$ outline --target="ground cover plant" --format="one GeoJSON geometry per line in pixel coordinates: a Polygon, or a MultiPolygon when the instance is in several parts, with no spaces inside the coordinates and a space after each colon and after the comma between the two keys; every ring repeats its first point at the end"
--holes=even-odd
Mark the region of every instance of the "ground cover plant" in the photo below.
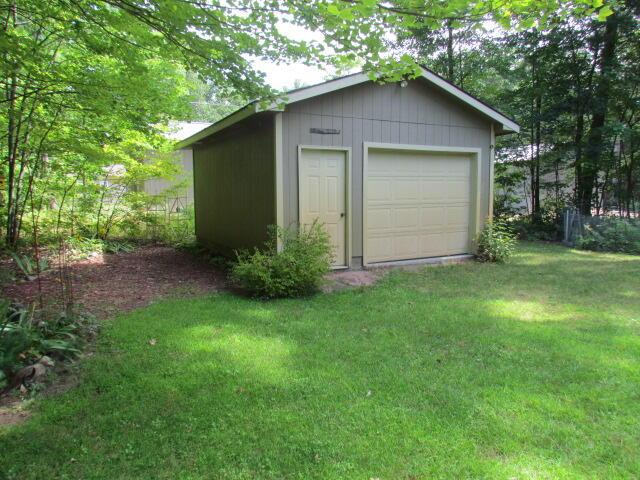
{"type": "Polygon", "coordinates": [[[338,478],[422,479],[433,478],[633,478],[640,469],[640,327],[637,316],[640,311],[640,257],[590,252],[550,245],[523,244],[507,264],[475,263],[392,273],[375,286],[297,300],[258,301],[222,293],[197,299],[167,300],[119,317],[106,327],[95,354],[85,364],[79,387],[60,396],[36,402],[33,417],[23,425],[0,429],[0,470],[8,479],[63,478],[223,478],[227,479],[338,478]]]}
{"type": "Polygon", "coordinates": [[[23,387],[24,379],[20,377],[20,369],[37,364],[45,356],[50,358],[49,365],[54,366],[53,360],[68,361],[80,354],[83,347],[94,339],[97,331],[97,325],[93,317],[76,313],[72,311],[62,312],[36,311],[35,307],[27,309],[19,305],[12,304],[6,300],[0,300],[0,394],[10,393],[14,388],[23,387]]]}

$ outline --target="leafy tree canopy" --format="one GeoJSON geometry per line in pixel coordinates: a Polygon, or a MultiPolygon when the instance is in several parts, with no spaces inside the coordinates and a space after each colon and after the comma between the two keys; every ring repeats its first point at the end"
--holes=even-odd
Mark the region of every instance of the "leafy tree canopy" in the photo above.
{"type": "MultiPolygon", "coordinates": [[[[391,81],[418,70],[411,56],[388,54],[389,39],[415,28],[435,29],[445,22],[455,26],[464,21],[492,20],[503,26],[546,27],[559,16],[594,15],[602,19],[611,14],[613,4],[603,4],[603,0],[512,0],[396,1],[351,0],[0,0],[0,80],[4,94],[0,104],[0,182],[5,191],[0,204],[5,221],[7,243],[16,244],[29,195],[48,187],[44,180],[45,156],[54,157],[58,169],[70,175],[81,175],[113,160],[113,151],[122,157],[122,163],[140,161],[143,149],[131,145],[161,146],[156,126],[193,115],[193,103],[213,92],[217,98],[233,98],[232,105],[249,98],[272,99],[278,95],[266,85],[262,74],[251,66],[254,58],[279,62],[296,61],[318,64],[352,65],[356,62],[391,81]],[[285,22],[322,33],[325,42],[310,42],[291,39],[282,32],[285,22]]],[[[226,108],[203,113],[214,115],[226,108]]]]}

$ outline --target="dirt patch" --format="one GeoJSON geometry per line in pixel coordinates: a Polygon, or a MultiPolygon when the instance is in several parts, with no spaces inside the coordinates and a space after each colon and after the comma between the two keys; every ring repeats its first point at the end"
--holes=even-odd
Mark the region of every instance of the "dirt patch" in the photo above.
{"type": "MultiPolygon", "coordinates": [[[[128,253],[96,255],[88,259],[74,262],[69,266],[73,281],[73,295],[75,303],[80,309],[90,312],[100,318],[105,318],[117,313],[145,306],[157,299],[168,296],[188,296],[216,292],[225,286],[225,275],[204,259],[169,247],[159,246],[145,246],[128,253]]],[[[4,295],[24,304],[30,304],[37,301],[39,291],[38,280],[8,285],[3,288],[4,295]]],[[[40,283],[46,303],[55,303],[60,296],[61,284],[56,271],[50,271],[43,274],[40,283]]]]}
{"type": "Polygon", "coordinates": [[[348,288],[367,286],[373,285],[383,276],[384,272],[382,271],[358,270],[350,270],[346,271],[335,271],[330,273],[326,278],[327,282],[322,291],[329,292],[336,291],[348,288]]]}
{"type": "Polygon", "coordinates": [[[17,397],[5,397],[0,399],[0,427],[17,425],[26,421],[31,415],[27,408],[27,403],[28,403],[17,397]]]}

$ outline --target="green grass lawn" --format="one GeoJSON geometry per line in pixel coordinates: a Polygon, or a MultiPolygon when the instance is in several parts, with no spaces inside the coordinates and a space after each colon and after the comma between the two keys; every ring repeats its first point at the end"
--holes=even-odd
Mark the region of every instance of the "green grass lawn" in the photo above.
{"type": "Polygon", "coordinates": [[[80,386],[62,395],[36,402],[34,416],[26,424],[0,430],[0,478],[41,478],[294,479],[571,478],[632,478],[640,475],[640,257],[592,253],[538,244],[522,244],[516,257],[506,265],[474,264],[425,268],[411,272],[393,272],[376,286],[299,300],[259,302],[224,294],[195,299],[168,300],[116,319],[106,327],[95,355],[85,362],[80,386]]]}

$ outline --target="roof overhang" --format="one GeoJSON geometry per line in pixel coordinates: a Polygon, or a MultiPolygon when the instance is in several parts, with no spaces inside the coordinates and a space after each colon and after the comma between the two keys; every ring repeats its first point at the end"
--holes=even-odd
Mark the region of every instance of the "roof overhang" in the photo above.
{"type": "MultiPolygon", "coordinates": [[[[257,101],[252,102],[241,109],[186,139],[176,144],[176,149],[188,147],[261,111],[283,111],[287,105],[367,82],[371,80],[367,74],[362,72],[330,80],[320,84],[291,91],[286,94],[281,101],[273,102],[262,109],[257,101]]],[[[501,135],[520,132],[520,127],[515,121],[426,68],[421,67],[422,73],[421,77],[433,85],[453,96],[485,116],[497,123],[496,134],[501,135]]]]}
{"type": "Polygon", "coordinates": [[[181,149],[186,148],[202,140],[207,137],[231,126],[257,113],[258,103],[253,102],[240,109],[206,128],[179,142],[175,145],[175,149],[181,149]]]}
{"type": "Polygon", "coordinates": [[[436,86],[440,88],[496,122],[501,125],[500,130],[504,133],[519,133],[520,129],[520,125],[500,112],[441,77],[428,69],[422,67],[422,76],[436,86]]]}

